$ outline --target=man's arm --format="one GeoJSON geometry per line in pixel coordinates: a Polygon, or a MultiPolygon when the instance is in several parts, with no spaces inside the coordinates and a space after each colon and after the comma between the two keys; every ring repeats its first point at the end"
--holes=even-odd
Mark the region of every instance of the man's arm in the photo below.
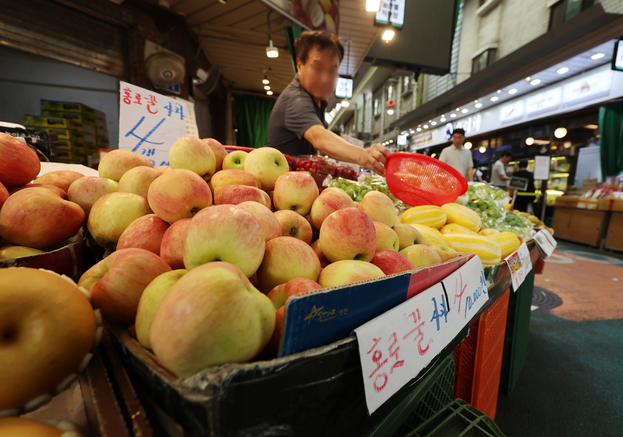
{"type": "Polygon", "coordinates": [[[385,175],[385,170],[384,165],[386,161],[385,157],[390,154],[389,150],[382,146],[374,143],[369,149],[363,149],[348,143],[337,135],[320,125],[316,125],[309,128],[304,134],[304,138],[310,142],[316,150],[336,160],[356,163],[374,171],[380,175],[385,175]]]}
{"type": "Polygon", "coordinates": [[[474,181],[473,176],[473,167],[468,167],[467,170],[467,179],[469,182],[473,182],[474,181]]]}

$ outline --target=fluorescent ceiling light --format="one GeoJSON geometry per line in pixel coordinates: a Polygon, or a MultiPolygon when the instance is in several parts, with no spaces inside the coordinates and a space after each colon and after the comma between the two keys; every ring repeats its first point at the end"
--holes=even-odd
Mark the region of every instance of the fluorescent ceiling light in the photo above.
{"type": "Polygon", "coordinates": [[[541,80],[539,79],[535,79],[531,81],[530,84],[534,86],[540,84],[541,82],[541,80]]]}
{"type": "Polygon", "coordinates": [[[507,92],[512,95],[517,93],[519,91],[515,88],[512,89],[507,92]]]}
{"type": "Polygon", "coordinates": [[[606,55],[603,53],[597,53],[593,55],[592,54],[591,59],[595,60],[598,60],[604,57],[606,55]]]}
{"type": "Polygon", "coordinates": [[[492,96],[490,100],[493,102],[500,100],[498,99],[500,98],[496,96],[492,96]]]}
{"type": "Polygon", "coordinates": [[[557,73],[561,75],[566,73],[570,70],[566,67],[563,67],[559,69],[558,68],[557,73]]]}

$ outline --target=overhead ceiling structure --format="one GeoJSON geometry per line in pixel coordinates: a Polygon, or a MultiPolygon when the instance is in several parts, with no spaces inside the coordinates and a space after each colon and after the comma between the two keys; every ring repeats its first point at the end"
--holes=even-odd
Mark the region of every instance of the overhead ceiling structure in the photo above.
{"type": "MultiPolygon", "coordinates": [[[[227,85],[233,90],[265,93],[263,81],[265,73],[276,97],[290,83],[294,76],[291,59],[288,50],[284,27],[292,25],[292,21],[260,0],[227,0],[224,4],[218,0],[169,0],[170,10],[182,15],[198,37],[205,55],[212,64],[218,66],[227,85]],[[273,45],[279,48],[279,58],[267,58],[265,49],[269,43],[268,20],[273,45]]],[[[346,46],[350,43],[350,58],[344,60],[340,68],[340,75],[353,75],[362,62],[378,33],[378,28],[373,25],[374,13],[365,12],[365,2],[358,0],[340,0],[339,9],[339,36],[346,46]]]]}

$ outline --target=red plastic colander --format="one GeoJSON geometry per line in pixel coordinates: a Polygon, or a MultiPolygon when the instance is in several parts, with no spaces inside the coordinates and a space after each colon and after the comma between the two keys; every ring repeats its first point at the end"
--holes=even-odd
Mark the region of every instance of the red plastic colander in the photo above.
{"type": "Polygon", "coordinates": [[[387,185],[392,194],[405,203],[411,206],[430,205],[440,206],[447,203],[454,202],[458,197],[466,192],[468,188],[467,180],[456,170],[447,164],[423,154],[400,152],[390,154],[385,165],[387,185]]]}

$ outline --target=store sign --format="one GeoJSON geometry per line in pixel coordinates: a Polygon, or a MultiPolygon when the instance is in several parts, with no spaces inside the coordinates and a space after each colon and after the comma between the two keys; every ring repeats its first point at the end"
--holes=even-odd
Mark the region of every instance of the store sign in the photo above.
{"type": "Polygon", "coordinates": [[[426,144],[432,142],[434,138],[434,133],[435,132],[431,131],[414,137],[412,139],[413,142],[411,147],[413,151],[420,148],[426,144]]]}
{"type": "Polygon", "coordinates": [[[357,338],[362,368],[366,403],[370,415],[394,394],[415,377],[458,335],[485,304],[489,298],[487,286],[482,264],[479,257],[473,257],[469,262],[442,281],[355,330],[357,338]]]}
{"type": "Polygon", "coordinates": [[[444,136],[446,140],[450,140],[454,131],[454,128],[453,123],[449,122],[445,125],[445,127],[444,136]]]}
{"type": "Polygon", "coordinates": [[[511,176],[508,183],[508,188],[511,188],[522,191],[526,191],[529,181],[527,178],[523,178],[515,176],[511,176]]]}
{"type": "Polygon", "coordinates": [[[507,122],[521,118],[524,114],[524,102],[525,101],[521,100],[504,106],[500,109],[500,120],[502,123],[507,122]]]}
{"type": "Polygon", "coordinates": [[[395,27],[402,28],[404,23],[405,0],[381,0],[381,6],[379,12],[376,13],[375,20],[375,24],[380,25],[387,25],[389,24],[395,27]]]}
{"type": "Polygon", "coordinates": [[[513,289],[514,292],[516,292],[532,269],[532,265],[530,257],[530,253],[525,243],[522,243],[518,249],[505,259],[511,273],[513,289]]]}
{"type": "Polygon", "coordinates": [[[454,123],[454,129],[461,128],[465,130],[465,136],[475,135],[480,131],[482,118],[480,113],[474,115],[458,121],[454,123]]]}
{"type": "Polygon", "coordinates": [[[543,229],[536,234],[534,238],[538,249],[541,255],[544,259],[550,256],[554,251],[557,243],[551,234],[545,229],[543,229]]]}
{"type": "Polygon", "coordinates": [[[549,178],[550,164],[551,156],[535,156],[534,179],[537,180],[548,180],[549,178]]]}
{"type": "Polygon", "coordinates": [[[608,96],[612,85],[613,74],[611,70],[607,70],[596,74],[591,75],[568,84],[563,87],[563,103],[567,105],[574,104],[587,100],[591,100],[600,97],[608,96]]]}
{"type": "Polygon", "coordinates": [[[120,85],[119,145],[119,149],[129,150],[146,158],[155,166],[168,165],[168,152],[171,146],[180,138],[186,135],[188,110],[186,103],[122,81],[120,85]]]}
{"type": "Polygon", "coordinates": [[[562,88],[558,87],[531,97],[526,100],[526,114],[532,115],[553,109],[559,106],[562,102],[562,88]]]}

